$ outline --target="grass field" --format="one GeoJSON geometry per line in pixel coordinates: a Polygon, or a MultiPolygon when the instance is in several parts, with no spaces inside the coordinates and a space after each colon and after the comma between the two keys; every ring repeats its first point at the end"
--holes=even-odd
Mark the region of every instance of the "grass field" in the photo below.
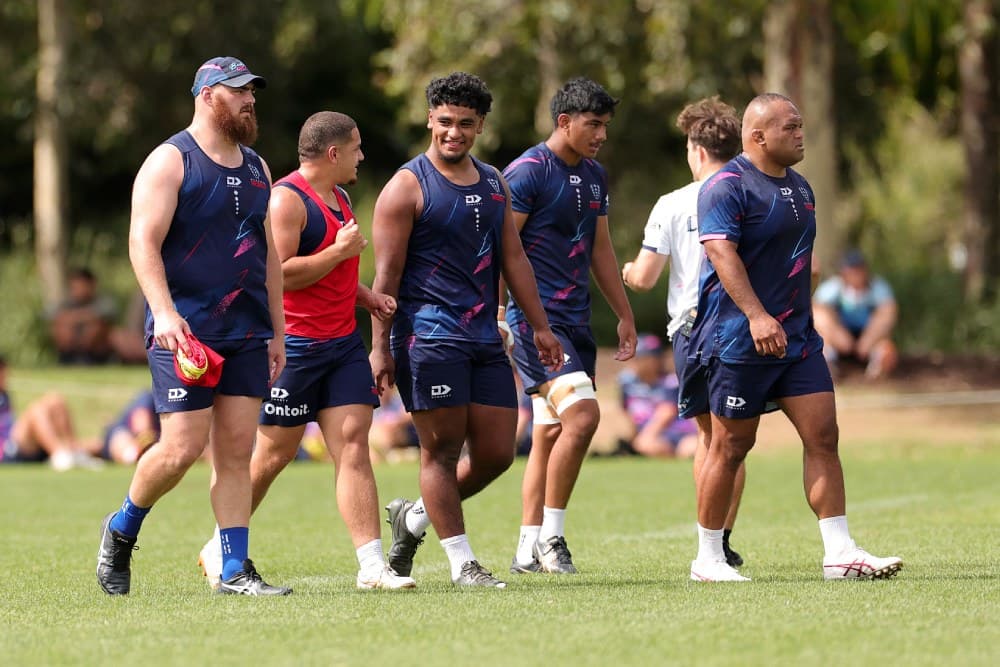
{"type": "MultiPolygon", "coordinates": [[[[894,581],[823,583],[821,539],[801,492],[801,454],[794,446],[763,447],[751,455],[743,510],[732,541],[747,560],[748,585],[698,585],[686,579],[696,545],[690,464],[629,458],[591,459],[585,464],[567,523],[568,540],[581,573],[576,576],[506,575],[520,523],[518,491],[523,461],[465,506],[469,533],[479,559],[509,582],[508,590],[459,591],[452,588],[443,551],[431,533],[416,557],[417,591],[397,593],[354,591],[355,555],[334,506],[331,467],[316,463],[294,464],[278,479],[253,523],[251,554],[267,580],[295,587],[295,595],[277,600],[211,596],[196,566],[197,553],[213,527],[207,497],[208,469],[200,464],[152,510],[134,559],[133,595],[113,599],[99,591],[94,574],[100,519],[120,503],[132,471],[121,467],[56,474],[45,466],[0,466],[0,514],[4,537],[0,553],[0,661],[6,665],[98,664],[110,661],[151,665],[609,665],[689,664],[694,665],[994,665],[1000,656],[1000,505],[995,474],[1000,468],[1000,425],[992,420],[969,430],[970,436],[943,446],[939,436],[949,425],[940,412],[936,430],[896,412],[896,424],[915,423],[919,428],[844,438],[842,453],[847,476],[851,530],[860,544],[881,555],[902,555],[907,565],[894,581]]],[[[18,402],[50,387],[69,393],[86,428],[117,403],[121,387],[143,386],[145,372],[122,369],[110,373],[21,372],[11,379],[21,387],[18,402]]],[[[416,465],[404,464],[376,468],[382,500],[416,493],[416,465]]],[[[886,420],[865,412],[863,420],[886,420]]]]}
{"type": "MultiPolygon", "coordinates": [[[[450,586],[444,553],[431,535],[417,557],[418,590],[404,593],[355,592],[353,550],[334,509],[329,466],[297,463],[279,478],[253,524],[252,554],[268,580],[294,586],[296,594],[282,599],[235,599],[210,596],[194,561],[212,526],[207,500],[208,469],[200,465],[154,509],[141,536],[134,562],[133,592],[128,598],[109,598],[98,589],[93,573],[100,518],[119,503],[132,471],[121,468],[56,474],[43,466],[7,466],[0,470],[4,545],[0,553],[0,654],[7,665],[95,664],[110,660],[144,664],[590,665],[735,664],[988,665],[1000,655],[997,472],[1000,460],[996,444],[959,450],[924,447],[845,448],[854,537],[875,552],[902,554],[907,566],[895,581],[823,583],[819,532],[801,497],[799,455],[790,449],[755,455],[734,544],[745,554],[751,584],[699,585],[687,581],[687,567],[695,547],[692,488],[687,464],[630,459],[595,459],[585,465],[567,531],[581,574],[573,577],[510,576],[508,590],[457,591],[450,586]]],[[[483,563],[504,574],[517,537],[519,465],[466,505],[472,544],[483,563]]],[[[404,464],[377,469],[383,499],[414,492],[416,467],[404,464]]]]}

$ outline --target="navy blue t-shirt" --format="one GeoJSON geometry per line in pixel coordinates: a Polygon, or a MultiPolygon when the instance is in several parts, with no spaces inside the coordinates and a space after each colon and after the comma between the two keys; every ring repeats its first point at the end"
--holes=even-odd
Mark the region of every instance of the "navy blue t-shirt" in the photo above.
{"type": "Polygon", "coordinates": [[[788,339],[786,356],[782,359],[757,354],[746,317],[725,291],[710,260],[703,263],[697,320],[691,336],[690,354],[719,358],[726,363],[790,363],[822,350],[822,340],[814,329],[811,307],[811,259],[816,230],[814,197],[810,186],[801,175],[789,168],[783,178],[772,177],[760,171],[741,154],[729,162],[702,186],[698,202],[699,237],[701,242],[723,239],[737,243],[737,252],[746,267],[751,286],[766,311],[783,325],[788,339]]]}
{"type": "MultiPolygon", "coordinates": [[[[589,288],[592,253],[598,217],[607,216],[608,202],[607,173],[596,160],[584,159],[574,166],[567,165],[543,142],[528,149],[503,170],[511,191],[512,210],[529,215],[521,231],[522,244],[534,271],[541,300],[550,323],[574,326],[589,325],[591,308],[589,288]]],[[[522,312],[513,301],[508,305],[507,320],[512,326],[525,319],[522,312]]]]}

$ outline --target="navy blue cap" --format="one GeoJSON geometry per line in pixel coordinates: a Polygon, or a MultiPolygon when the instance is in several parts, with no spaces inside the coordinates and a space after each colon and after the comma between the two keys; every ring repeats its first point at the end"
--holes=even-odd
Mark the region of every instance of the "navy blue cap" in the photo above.
{"type": "Polygon", "coordinates": [[[845,268],[858,268],[867,266],[867,263],[863,254],[859,249],[849,249],[844,255],[841,261],[841,266],[845,268]]]}
{"type": "Polygon", "coordinates": [[[239,88],[252,83],[258,88],[266,88],[266,80],[250,72],[246,65],[237,58],[229,57],[217,57],[209,60],[199,67],[196,72],[192,89],[192,95],[196,96],[203,87],[210,87],[221,83],[230,87],[239,88]]]}

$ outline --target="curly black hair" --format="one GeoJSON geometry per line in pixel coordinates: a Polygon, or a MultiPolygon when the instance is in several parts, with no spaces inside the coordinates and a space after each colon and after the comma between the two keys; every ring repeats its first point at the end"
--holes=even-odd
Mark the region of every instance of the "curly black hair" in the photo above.
{"type": "Polygon", "coordinates": [[[455,72],[445,77],[433,78],[426,89],[426,95],[429,107],[432,109],[442,105],[450,105],[466,107],[475,110],[478,115],[484,116],[490,111],[493,98],[485,83],[477,76],[463,72],[455,72]]]}
{"type": "Polygon", "coordinates": [[[614,98],[599,84],[589,79],[582,77],[577,77],[567,82],[552,98],[550,108],[553,124],[561,113],[571,115],[588,112],[600,115],[609,113],[613,114],[616,106],[620,100],[614,98]]]}

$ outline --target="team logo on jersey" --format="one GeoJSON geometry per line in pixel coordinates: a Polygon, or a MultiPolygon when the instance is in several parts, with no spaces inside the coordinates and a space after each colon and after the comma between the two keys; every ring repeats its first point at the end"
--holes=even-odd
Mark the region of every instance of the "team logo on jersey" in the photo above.
{"type": "Polygon", "coordinates": [[[599,185],[593,182],[590,186],[592,195],[595,199],[600,200],[601,198],[601,189],[599,185]]]}
{"type": "Polygon", "coordinates": [[[575,186],[580,185],[582,181],[581,177],[575,174],[571,174],[569,177],[569,181],[571,185],[575,186]]]}
{"type": "Polygon", "coordinates": [[[803,187],[799,187],[799,190],[805,202],[805,207],[807,210],[814,211],[815,207],[814,203],[811,201],[808,190],[803,187]]]}
{"type": "Polygon", "coordinates": [[[264,181],[260,172],[255,165],[248,163],[247,165],[252,177],[250,181],[252,186],[257,188],[266,189],[267,185],[264,181]]]}
{"type": "Polygon", "coordinates": [[[495,201],[501,202],[505,202],[506,198],[503,193],[499,180],[492,178],[488,178],[487,181],[493,191],[491,194],[491,198],[495,201]]]}

